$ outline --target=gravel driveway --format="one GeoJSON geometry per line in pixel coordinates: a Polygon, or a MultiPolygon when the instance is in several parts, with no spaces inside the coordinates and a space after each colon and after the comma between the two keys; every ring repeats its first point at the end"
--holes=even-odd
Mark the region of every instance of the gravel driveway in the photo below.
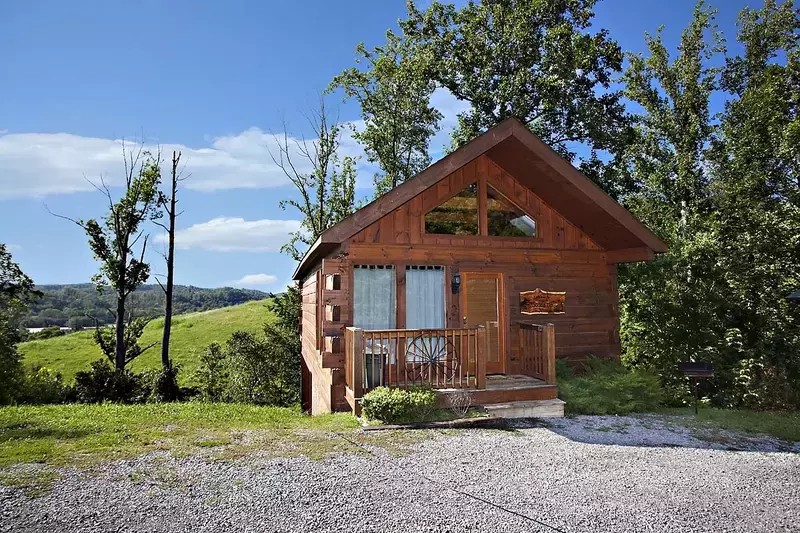
{"type": "Polygon", "coordinates": [[[572,419],[556,419],[511,430],[469,430],[440,435],[415,445],[412,453],[396,458],[379,449],[313,461],[304,458],[278,459],[253,454],[228,462],[212,461],[200,456],[177,458],[163,452],[111,464],[90,474],[66,469],[50,491],[31,499],[20,488],[0,487],[0,531],[133,531],[137,532],[232,531],[343,531],[366,532],[417,531],[604,531],[706,531],[753,532],[800,531],[800,448],[769,439],[724,432],[704,433],[663,425],[657,417],[579,417],[572,419]]]}

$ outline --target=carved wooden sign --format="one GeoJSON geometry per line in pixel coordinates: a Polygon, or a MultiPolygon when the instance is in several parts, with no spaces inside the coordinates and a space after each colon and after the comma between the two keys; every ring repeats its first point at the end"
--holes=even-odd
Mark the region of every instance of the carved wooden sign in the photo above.
{"type": "Polygon", "coordinates": [[[538,288],[532,291],[520,292],[520,309],[521,313],[526,315],[549,314],[565,314],[565,298],[566,292],[551,292],[542,290],[538,288]]]}

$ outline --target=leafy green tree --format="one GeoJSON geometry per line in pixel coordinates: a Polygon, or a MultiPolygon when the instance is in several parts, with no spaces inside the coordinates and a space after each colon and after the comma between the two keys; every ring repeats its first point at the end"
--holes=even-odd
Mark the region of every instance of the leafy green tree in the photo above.
{"type": "Polygon", "coordinates": [[[227,387],[229,397],[232,401],[268,405],[290,406],[298,403],[300,389],[299,338],[291,329],[265,324],[263,337],[244,331],[235,332],[227,342],[225,349],[229,374],[227,387]]]}
{"type": "Polygon", "coordinates": [[[734,376],[735,386],[729,395],[731,403],[757,407],[798,407],[800,402],[800,306],[786,300],[785,296],[800,286],[800,10],[795,10],[789,1],[779,6],[772,0],[767,0],[761,10],[745,9],[740,13],[738,39],[744,52],[728,59],[722,77],[722,88],[732,96],[726,104],[711,152],[712,188],[716,201],[718,263],[724,274],[726,299],[730,307],[727,325],[728,336],[735,340],[732,356],[737,360],[734,376]]]}
{"type": "Polygon", "coordinates": [[[676,57],[672,60],[659,32],[655,37],[647,35],[648,56],[630,55],[630,65],[624,76],[626,96],[644,110],[637,118],[635,143],[629,149],[632,178],[641,188],[625,200],[627,206],[669,245],[669,252],[648,263],[626,265],[620,269],[621,333],[627,362],[637,365],[652,365],[659,369],[666,384],[680,388],[683,381],[677,373],[678,362],[697,359],[718,362],[726,347],[724,316],[727,311],[721,275],[716,263],[715,223],[712,216],[704,151],[713,131],[709,109],[710,98],[718,83],[719,69],[712,65],[712,59],[723,50],[721,36],[715,29],[713,12],[699,3],[689,27],[683,32],[676,57]]]}
{"type": "Polygon", "coordinates": [[[411,178],[430,164],[428,152],[429,140],[438,129],[441,114],[430,105],[430,97],[437,85],[428,76],[427,66],[429,62],[425,52],[414,41],[387,30],[385,45],[368,50],[362,42],[357,47],[357,67],[348,68],[332,80],[328,91],[338,88],[343,89],[346,97],[356,99],[360,105],[364,129],[354,129],[353,137],[363,145],[369,161],[378,165],[382,173],[374,175],[375,198],[411,178]]]}
{"type": "MultiPolygon", "coordinates": [[[[143,353],[158,343],[154,342],[142,348],[138,342],[142,335],[146,326],[150,320],[141,317],[135,318],[130,314],[124,328],[123,346],[125,347],[124,360],[122,365],[122,369],[143,353]]],[[[94,330],[93,339],[110,362],[115,368],[120,369],[117,363],[118,351],[117,352],[118,335],[116,335],[116,329],[105,327],[99,327],[94,330]]]]}
{"type": "Polygon", "coordinates": [[[0,244],[0,404],[7,404],[15,401],[20,393],[24,382],[24,373],[20,357],[16,349],[16,344],[22,340],[19,324],[19,320],[26,307],[26,302],[41,295],[34,287],[32,279],[25,274],[13,259],[5,244],[0,244]]]}
{"type": "Polygon", "coordinates": [[[27,340],[42,340],[62,336],[66,334],[66,332],[61,330],[60,326],[48,326],[39,331],[35,333],[30,333],[27,340]]]}
{"type": "Polygon", "coordinates": [[[614,76],[622,70],[623,54],[619,45],[603,30],[593,33],[589,32],[596,0],[554,0],[533,2],[529,0],[486,0],[479,3],[471,1],[461,8],[434,1],[426,11],[420,11],[412,1],[408,2],[409,18],[400,23],[405,35],[420,42],[431,61],[430,76],[459,99],[471,103],[471,109],[459,115],[457,128],[453,134],[453,146],[458,147],[508,117],[515,117],[523,122],[547,144],[571,161],[575,158],[574,144],[582,144],[590,151],[581,166],[585,173],[615,195],[624,192],[616,190],[622,182],[613,172],[621,161],[607,155],[616,156],[628,140],[630,127],[619,90],[611,89],[614,76]]]}
{"type": "Polygon", "coordinates": [[[625,200],[630,209],[666,240],[671,250],[652,263],[626,266],[621,272],[620,284],[623,339],[628,362],[657,368],[673,391],[685,382],[676,374],[678,361],[705,360],[715,364],[715,380],[706,392],[717,405],[783,408],[800,406],[800,310],[784,298],[800,285],[800,162],[798,108],[800,101],[798,46],[799,15],[789,2],[779,6],[768,0],[762,10],[745,9],[740,13],[738,39],[744,51],[721,64],[722,40],[714,25],[714,12],[699,2],[693,20],[682,36],[677,57],[672,61],[659,37],[648,39],[649,57],[634,56],[625,75],[626,95],[644,109],[637,122],[638,142],[630,150],[632,177],[641,183],[641,189],[625,200]],[[712,120],[708,105],[712,94],[724,91],[728,97],[717,124],[712,120]]]}
{"type": "Polygon", "coordinates": [[[286,291],[280,294],[271,294],[270,299],[268,304],[269,308],[276,317],[275,325],[288,328],[296,332],[299,339],[300,329],[300,324],[298,319],[301,302],[301,295],[299,290],[294,286],[288,286],[286,291]]]}
{"type": "Polygon", "coordinates": [[[302,219],[300,231],[290,234],[290,241],[280,249],[299,262],[305,250],[298,249],[310,246],[324,231],[352,213],[354,208],[356,161],[353,157],[339,155],[343,127],[326,112],[325,101],[321,97],[319,110],[314,111],[308,118],[308,122],[315,135],[315,139],[308,141],[304,139],[290,139],[285,124],[283,136],[274,138],[279,149],[277,154],[271,153],[272,160],[284,173],[300,194],[300,199],[282,200],[279,204],[282,209],[292,207],[300,212],[302,219]],[[310,171],[302,171],[307,166],[310,171]]]}
{"type": "Polygon", "coordinates": [[[129,295],[150,278],[150,266],[144,260],[148,237],[140,226],[148,220],[158,218],[161,214],[158,208],[158,189],[161,179],[160,154],[155,156],[141,147],[136,151],[127,152],[123,146],[123,157],[125,165],[124,193],[116,202],[110,189],[101,177],[101,185],[95,187],[107,197],[109,213],[99,222],[95,219],[77,220],[57,215],[73,222],[82,228],[89,238],[89,245],[96,259],[101,263],[100,272],[92,278],[99,292],[109,287],[115,292],[116,305],[113,314],[115,325],[114,357],[113,362],[116,369],[122,371],[130,360],[130,355],[137,350],[127,344],[133,337],[125,333],[133,313],[126,306],[129,295]],[[141,240],[140,253],[134,249],[141,240]]]}

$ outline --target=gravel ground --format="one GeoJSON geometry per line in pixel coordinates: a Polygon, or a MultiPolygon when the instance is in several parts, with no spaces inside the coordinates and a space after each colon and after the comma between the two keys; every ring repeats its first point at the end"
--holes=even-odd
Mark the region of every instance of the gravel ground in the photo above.
{"type": "Polygon", "coordinates": [[[30,499],[22,489],[0,486],[0,531],[204,532],[341,531],[375,532],[408,531],[510,531],[628,532],[657,531],[771,532],[800,530],[800,445],[728,432],[697,432],[665,425],[658,417],[578,417],[525,425],[512,430],[467,430],[418,443],[411,454],[395,458],[376,448],[369,454],[336,455],[319,462],[303,458],[277,459],[255,454],[224,463],[199,456],[177,458],[162,452],[110,464],[89,474],[67,469],[48,492],[30,499]]]}

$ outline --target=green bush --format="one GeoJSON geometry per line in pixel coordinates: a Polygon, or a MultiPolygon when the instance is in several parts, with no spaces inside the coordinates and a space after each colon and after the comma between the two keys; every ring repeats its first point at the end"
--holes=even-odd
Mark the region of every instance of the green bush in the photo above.
{"type": "Polygon", "coordinates": [[[146,378],[129,370],[116,371],[105,357],[91,363],[91,369],[76,373],[72,394],[76,401],[83,403],[100,403],[106,401],[125,403],[137,403],[144,402],[151,392],[145,383],[146,378]]]}
{"type": "Polygon", "coordinates": [[[286,329],[264,325],[264,338],[245,331],[235,332],[226,343],[227,366],[229,373],[227,388],[227,394],[232,401],[262,405],[289,406],[299,403],[299,360],[289,346],[295,341],[289,337],[293,333],[286,329]]]}
{"type": "Polygon", "coordinates": [[[663,393],[658,376],[650,371],[640,369],[628,370],[615,360],[605,360],[590,358],[582,375],[577,375],[567,366],[565,361],[557,361],[559,397],[566,402],[565,410],[566,414],[581,414],[604,415],[652,411],[660,407],[663,397],[663,393]]]}
{"type": "Polygon", "coordinates": [[[178,365],[171,365],[167,368],[163,367],[156,371],[156,376],[151,380],[149,400],[156,402],[169,402],[182,400],[184,395],[183,390],[179,387],[177,378],[180,368],[178,365]]]}
{"type": "Polygon", "coordinates": [[[50,368],[44,367],[32,367],[26,372],[21,393],[19,399],[19,403],[32,404],[45,404],[60,403],[65,400],[66,391],[61,374],[50,368]]]}
{"type": "Polygon", "coordinates": [[[384,387],[377,387],[365,395],[361,402],[363,415],[368,419],[377,420],[387,423],[396,423],[420,421],[427,419],[436,407],[437,399],[437,394],[429,388],[395,389],[384,387]]]}
{"type": "Polygon", "coordinates": [[[198,384],[199,393],[200,399],[205,401],[218,402],[225,401],[228,382],[227,356],[220,345],[216,343],[212,343],[201,356],[201,363],[200,367],[195,374],[195,380],[198,384]]]}
{"type": "Polygon", "coordinates": [[[59,326],[48,326],[37,332],[29,334],[27,340],[43,340],[66,335],[66,331],[61,330],[59,326]]]}

